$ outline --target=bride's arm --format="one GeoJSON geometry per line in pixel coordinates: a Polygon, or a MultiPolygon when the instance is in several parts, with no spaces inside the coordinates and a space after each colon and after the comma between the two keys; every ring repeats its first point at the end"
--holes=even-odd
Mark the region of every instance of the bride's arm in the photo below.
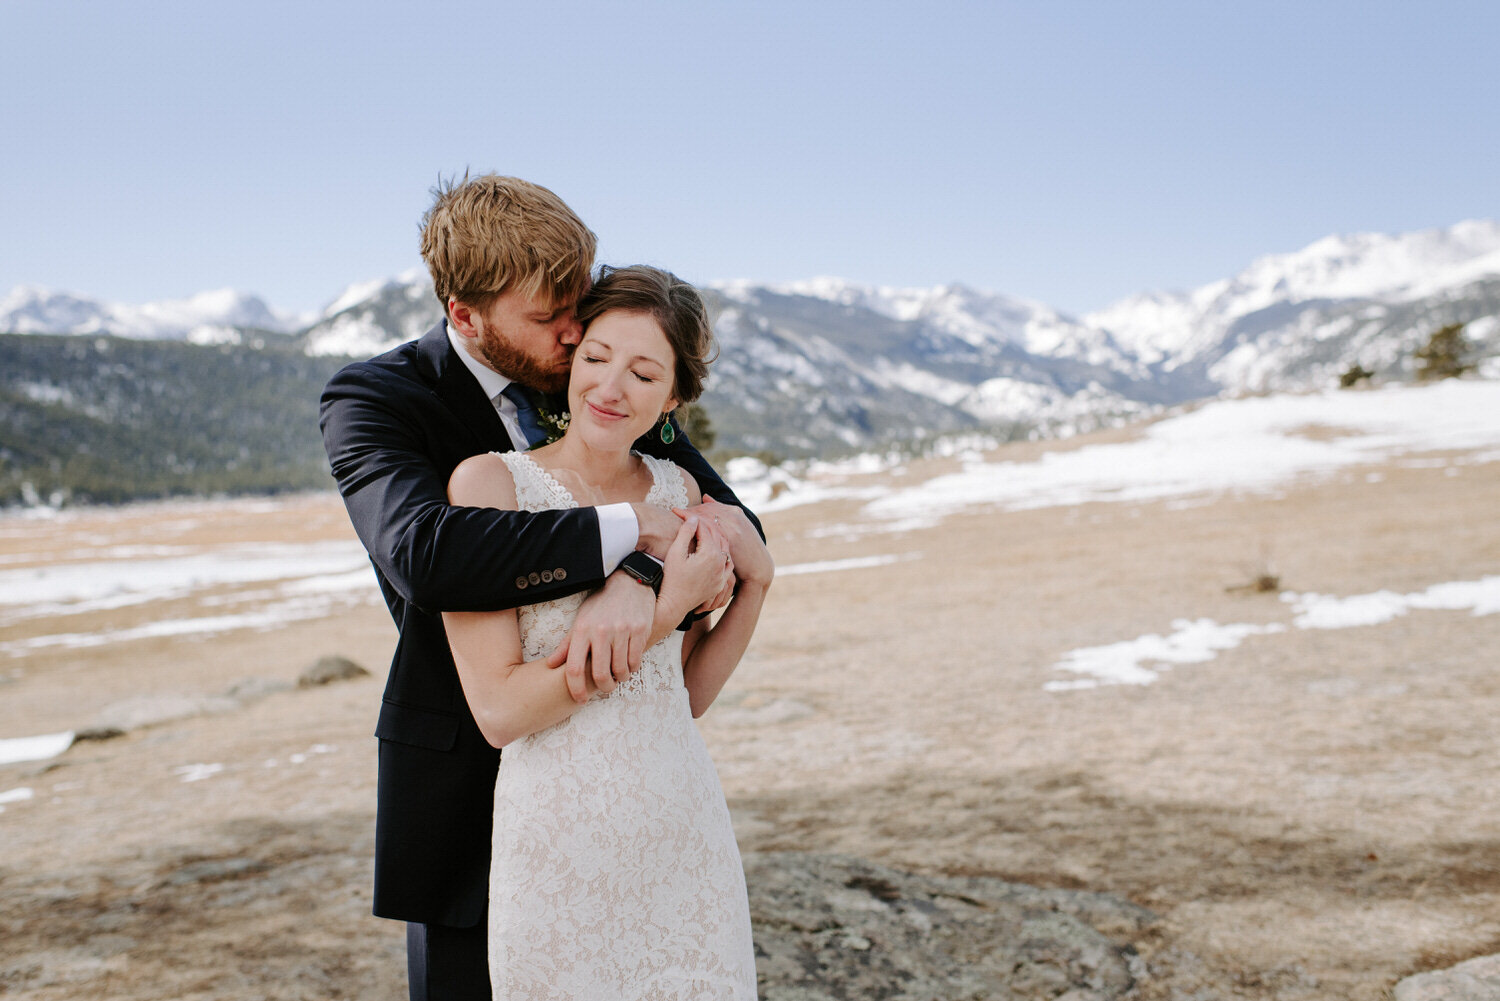
{"type": "MultiPolygon", "coordinates": [[[[713,503],[694,508],[699,517],[714,523],[718,544],[727,545],[733,558],[732,567],[736,581],[733,598],[713,626],[709,627],[707,619],[700,619],[690,628],[683,641],[684,680],[689,693],[692,716],[701,717],[718,695],[743,656],[755,628],[774,574],[774,563],[758,532],[746,519],[729,517],[727,512],[740,513],[738,509],[717,505],[723,515],[716,514],[713,503]]],[[[697,502],[697,485],[688,477],[690,501],[697,502]]]]}
{"type": "Polygon", "coordinates": [[[563,673],[548,667],[544,659],[524,662],[515,609],[489,613],[441,613],[466,701],[486,741],[500,749],[519,738],[561,722],[583,705],[572,700],[563,673]]]}
{"type": "Polygon", "coordinates": [[[684,677],[694,718],[702,716],[720,692],[748,647],[769,587],[769,582],[755,583],[741,580],[734,597],[712,628],[705,627],[706,619],[695,623],[684,638],[684,677]]]}
{"type": "MultiPolygon", "coordinates": [[[[526,662],[521,642],[517,614],[513,608],[494,612],[442,612],[442,619],[467,703],[484,737],[492,746],[501,747],[521,737],[560,722],[582,706],[570,696],[564,673],[548,667],[545,659],[526,662]]],[[[516,510],[514,483],[508,468],[496,454],[471,457],[456,468],[448,487],[451,504],[516,510]]]]}

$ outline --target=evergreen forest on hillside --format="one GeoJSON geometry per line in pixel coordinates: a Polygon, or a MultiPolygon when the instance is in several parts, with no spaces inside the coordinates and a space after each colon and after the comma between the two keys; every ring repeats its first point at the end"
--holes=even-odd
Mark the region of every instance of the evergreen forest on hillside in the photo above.
{"type": "MultiPolygon", "coordinates": [[[[106,337],[0,334],[0,507],[122,502],[183,496],[258,495],[334,487],[317,424],[319,397],[328,378],[350,358],[305,356],[294,343],[271,340],[262,346],[199,346],[180,342],[106,337]]],[[[695,403],[682,418],[692,440],[710,448],[716,436],[706,411],[695,403]]]]}
{"type": "Polygon", "coordinates": [[[317,426],[317,400],[326,381],[347,359],[305,356],[291,346],[201,346],[177,342],[31,334],[0,336],[0,505],[81,501],[108,503],[186,495],[259,494],[330,487],[332,483],[317,426]]]}

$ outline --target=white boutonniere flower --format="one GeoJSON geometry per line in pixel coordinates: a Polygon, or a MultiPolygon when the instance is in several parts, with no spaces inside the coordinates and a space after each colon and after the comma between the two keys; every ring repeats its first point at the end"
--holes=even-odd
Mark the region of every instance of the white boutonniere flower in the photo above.
{"type": "Polygon", "coordinates": [[[538,411],[538,423],[546,434],[546,439],[531,448],[537,448],[554,443],[562,437],[568,428],[571,416],[569,411],[565,409],[554,411],[542,406],[538,411]]]}

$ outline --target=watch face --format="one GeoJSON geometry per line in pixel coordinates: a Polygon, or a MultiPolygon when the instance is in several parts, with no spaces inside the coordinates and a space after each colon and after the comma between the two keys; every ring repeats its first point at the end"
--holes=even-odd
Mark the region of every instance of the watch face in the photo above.
{"type": "Polygon", "coordinates": [[[621,562],[620,567],[636,579],[649,585],[655,585],[662,576],[662,565],[646,554],[639,552],[632,552],[621,562]]]}

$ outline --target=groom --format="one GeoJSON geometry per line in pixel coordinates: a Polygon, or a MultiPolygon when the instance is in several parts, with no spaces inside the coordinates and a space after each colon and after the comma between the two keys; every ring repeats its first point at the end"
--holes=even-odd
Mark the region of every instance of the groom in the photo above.
{"type": "MultiPolygon", "coordinates": [[[[445,484],[458,462],[485,451],[525,449],[539,437],[538,394],[565,390],[572,351],[583,335],[574,308],[588,286],[595,248],[595,234],[551,191],[515,178],[487,175],[440,187],[422,225],[421,250],[446,317],[418,340],[340,370],[329,382],[321,399],[320,424],[332,471],[400,634],[375,732],[379,743],[374,914],[408,922],[408,973],[412,1001],[489,1001],[485,927],[493,795],[499,753],[486,743],[466,706],[439,613],[512,608],[594,588],[552,664],[565,670],[575,697],[583,697],[586,673],[605,692],[635,670],[658,611],[652,589],[615,567],[637,548],[663,556],[680,523],[676,516],[647,504],[629,504],[533,513],[449,506],[445,484]]],[[[642,438],[636,449],[670,458],[696,478],[706,495],[725,502],[719,517],[753,519],[679,429],[672,443],[642,438]]]]}

